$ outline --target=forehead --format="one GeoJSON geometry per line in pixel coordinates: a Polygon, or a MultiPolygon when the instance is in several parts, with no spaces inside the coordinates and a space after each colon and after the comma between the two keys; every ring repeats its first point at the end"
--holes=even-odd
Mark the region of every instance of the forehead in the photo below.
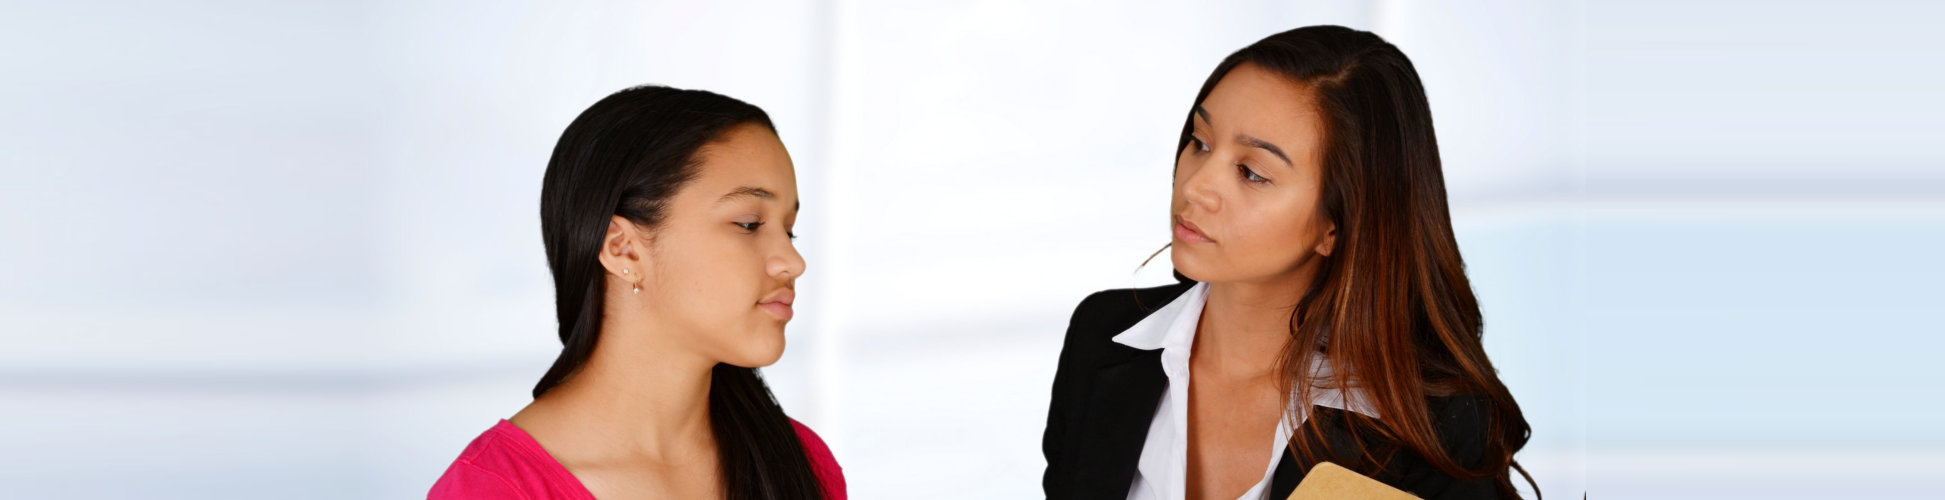
{"type": "Polygon", "coordinates": [[[1322,122],[1309,88],[1254,64],[1245,63],[1234,68],[1220,80],[1201,104],[1210,116],[1207,124],[1226,133],[1242,133],[1277,143],[1285,148],[1312,151],[1321,139],[1322,122]]]}
{"type": "Polygon", "coordinates": [[[794,165],[779,138],[766,127],[754,123],[737,125],[726,131],[719,137],[702,147],[697,153],[699,165],[694,185],[716,188],[727,186],[739,187],[746,186],[763,188],[791,199],[795,198],[794,165]]]}

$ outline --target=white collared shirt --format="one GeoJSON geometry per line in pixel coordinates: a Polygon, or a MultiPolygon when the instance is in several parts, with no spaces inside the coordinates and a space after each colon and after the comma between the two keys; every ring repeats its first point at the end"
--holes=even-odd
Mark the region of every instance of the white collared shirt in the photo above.
{"type": "MultiPolygon", "coordinates": [[[[1207,299],[1208,284],[1197,283],[1180,296],[1112,339],[1117,343],[1144,350],[1161,349],[1160,361],[1168,383],[1154,415],[1138,462],[1137,473],[1128,495],[1128,500],[1169,500],[1186,498],[1187,418],[1188,389],[1190,381],[1189,360],[1195,334],[1207,299]]],[[[1278,424],[1274,442],[1264,443],[1263,451],[1268,452],[1270,460],[1261,480],[1237,500],[1259,500],[1268,498],[1273,474],[1287,446],[1291,414],[1300,409],[1307,415],[1309,404],[1297,409],[1293,399],[1278,424]]],[[[1377,413],[1360,391],[1353,391],[1353,400],[1347,402],[1338,389],[1313,389],[1310,404],[1358,412],[1375,418],[1377,413]]],[[[1328,376],[1329,367],[1326,361],[1313,357],[1312,376],[1328,376]]],[[[1299,424],[1305,416],[1299,415],[1299,424]]]]}

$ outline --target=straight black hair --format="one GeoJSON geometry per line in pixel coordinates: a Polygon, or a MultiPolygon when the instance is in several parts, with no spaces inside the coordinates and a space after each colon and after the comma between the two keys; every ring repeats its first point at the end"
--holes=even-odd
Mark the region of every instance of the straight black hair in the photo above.
{"type": "MultiPolygon", "coordinates": [[[[567,127],[556,145],[544,175],[541,197],[541,227],[547,259],[555,282],[558,334],[564,345],[561,354],[532,390],[535,399],[574,375],[589,358],[599,339],[608,276],[597,257],[612,216],[618,215],[650,230],[665,219],[667,201],[698,173],[697,151],[735,126],[755,123],[776,131],[767,114],[756,106],[711,92],[642,85],[617,92],[590,106],[567,127]]],[[[724,490],[728,499],[819,499],[824,497],[796,431],[756,369],[723,364],[714,366],[708,399],[711,423],[717,443],[724,490]]]]}

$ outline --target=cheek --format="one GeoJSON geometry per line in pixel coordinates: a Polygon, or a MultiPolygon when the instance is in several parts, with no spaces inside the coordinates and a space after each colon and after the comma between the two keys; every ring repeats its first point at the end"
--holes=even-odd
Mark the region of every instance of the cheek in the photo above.
{"type": "Polygon", "coordinates": [[[736,258],[738,250],[732,241],[725,241],[722,235],[693,235],[679,248],[672,245],[660,251],[658,268],[665,273],[665,297],[674,309],[671,313],[687,317],[692,322],[704,325],[722,325],[735,319],[731,316],[740,311],[733,306],[745,301],[744,297],[753,293],[747,259],[736,258]]]}
{"type": "Polygon", "coordinates": [[[1312,222],[1315,214],[1306,205],[1294,203],[1278,203],[1273,206],[1240,214],[1237,222],[1240,233],[1252,236],[1233,249],[1232,256],[1271,267],[1280,267],[1301,258],[1316,243],[1318,235],[1312,222]]]}
{"type": "Polygon", "coordinates": [[[740,312],[742,306],[753,304],[757,293],[755,284],[761,273],[761,263],[746,255],[749,251],[731,242],[710,249],[698,259],[692,271],[698,279],[697,295],[708,299],[712,304],[702,305],[706,310],[725,312],[740,312]]]}

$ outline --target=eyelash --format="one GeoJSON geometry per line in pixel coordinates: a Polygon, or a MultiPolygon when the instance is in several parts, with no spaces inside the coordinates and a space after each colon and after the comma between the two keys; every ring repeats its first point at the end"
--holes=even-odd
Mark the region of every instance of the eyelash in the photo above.
{"type": "MultiPolygon", "coordinates": [[[[743,223],[739,222],[733,224],[738,226],[750,233],[754,234],[758,228],[765,224],[764,222],[759,222],[743,223]]],[[[787,230],[786,234],[789,239],[794,240],[798,237],[794,232],[788,232],[787,230]]]]}
{"type": "MultiPolygon", "coordinates": [[[[1258,184],[1268,184],[1270,180],[1257,174],[1247,166],[1242,164],[1237,165],[1240,177],[1247,182],[1258,184]]],[[[1201,153],[1210,151],[1206,144],[1192,135],[1189,140],[1196,153],[1201,153]]]]}
{"type": "Polygon", "coordinates": [[[1268,183],[1269,180],[1257,174],[1251,169],[1245,165],[1239,163],[1237,166],[1240,176],[1247,182],[1262,184],[1268,183]]]}

